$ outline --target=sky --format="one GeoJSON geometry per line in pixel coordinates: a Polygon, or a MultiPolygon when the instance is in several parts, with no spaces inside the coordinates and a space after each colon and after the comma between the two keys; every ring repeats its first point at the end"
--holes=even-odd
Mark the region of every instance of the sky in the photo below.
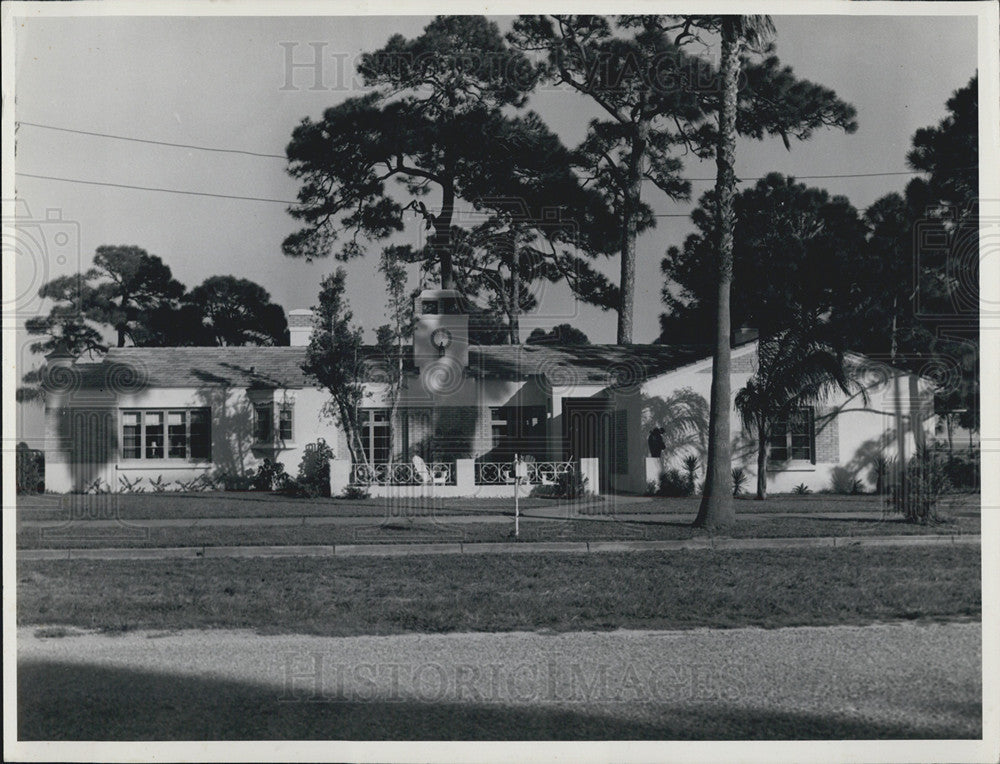
{"type": "MultiPolygon", "coordinates": [[[[16,31],[16,196],[46,242],[47,256],[29,247],[17,255],[18,320],[49,307],[31,297],[44,280],[88,266],[99,245],[136,245],[162,258],[181,282],[192,288],[211,275],[230,274],[260,283],[286,311],[314,305],[320,279],[339,265],[331,258],[308,263],[284,257],[280,242],[299,225],[286,211],[298,188],[285,171],[284,149],[296,124],[359,92],[352,64],[361,52],[380,48],[391,34],[418,35],[430,17],[112,17],[19,19],[16,31]],[[28,175],[255,198],[262,201],[159,192],[36,178],[28,175]],[[56,131],[37,125],[230,150],[207,151],[56,131]],[[289,53],[296,62],[312,61],[316,49],[321,51],[322,71],[286,68],[289,53]],[[55,255],[56,230],[69,238],[55,255]]],[[[857,108],[859,128],[853,136],[826,129],[786,151],[780,139],[738,144],[737,175],[747,180],[778,170],[846,197],[861,210],[886,193],[903,190],[911,175],[809,180],[807,176],[906,172],[905,158],[914,131],[942,120],[949,95],[967,83],[977,68],[976,18],[952,16],[775,16],[777,54],[799,76],[825,85],[857,108]]],[[[674,203],[649,184],[643,196],[663,218],[638,241],[635,342],[654,341],[662,308],[660,262],[668,246],[679,245],[694,228],[686,216],[714,178],[714,164],[684,157],[686,174],[694,180],[692,202],[674,203]]],[[[522,337],[534,327],[569,322],[586,332],[593,342],[614,342],[616,315],[575,303],[565,286],[542,286],[537,314],[522,318],[522,337]]],[[[546,88],[528,102],[569,147],[581,141],[588,119],[598,114],[586,99],[568,90],[546,88]]],[[[349,299],[369,342],[375,326],[384,323],[385,293],[375,266],[380,245],[367,258],[347,263],[349,299]]],[[[25,370],[39,361],[27,352],[28,337],[19,331],[19,366],[25,370]]],[[[418,242],[421,225],[412,219],[398,241],[418,242]]],[[[616,258],[597,265],[617,281],[616,258]]],[[[496,18],[503,30],[511,19],[496,18]]]]}

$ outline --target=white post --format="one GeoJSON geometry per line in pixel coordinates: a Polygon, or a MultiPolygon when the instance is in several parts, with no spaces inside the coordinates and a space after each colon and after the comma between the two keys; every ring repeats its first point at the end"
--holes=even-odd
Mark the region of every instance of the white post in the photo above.
{"type": "Polygon", "coordinates": [[[515,476],[514,487],[515,509],[515,539],[519,539],[519,496],[520,466],[520,462],[518,454],[515,453],[514,458],[514,472],[515,476]]]}

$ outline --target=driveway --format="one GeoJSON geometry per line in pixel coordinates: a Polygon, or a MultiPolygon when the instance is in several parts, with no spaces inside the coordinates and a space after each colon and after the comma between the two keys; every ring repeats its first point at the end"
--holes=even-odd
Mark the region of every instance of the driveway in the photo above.
{"type": "Polygon", "coordinates": [[[978,622],[773,629],[469,634],[373,636],[345,638],[255,634],[248,631],[202,631],[42,637],[62,631],[21,628],[18,632],[19,731],[21,739],[193,740],[210,739],[789,739],[981,737],[981,628],[978,622]]]}

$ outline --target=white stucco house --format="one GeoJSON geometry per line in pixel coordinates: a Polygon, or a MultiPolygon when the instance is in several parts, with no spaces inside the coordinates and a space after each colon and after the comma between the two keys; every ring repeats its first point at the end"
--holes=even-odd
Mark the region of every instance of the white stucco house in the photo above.
{"type": "MultiPolygon", "coordinates": [[[[642,493],[666,469],[694,453],[704,467],[712,360],[704,347],[660,345],[478,346],[468,343],[468,321],[456,292],[426,289],[417,300],[417,326],[391,442],[386,387],[374,366],[362,409],[367,466],[351,464],[345,437],[325,411],[329,396],[301,371],[312,323],[310,311],[290,312],[291,347],[247,347],[113,348],[100,363],[81,363],[66,355],[51,355],[46,412],[46,488],[55,492],[85,491],[99,480],[114,490],[137,479],[181,484],[202,475],[247,474],[267,459],[281,462],[293,475],[306,448],[321,439],[333,448],[332,487],[335,494],[351,484],[364,486],[374,494],[402,491],[440,495],[508,495],[513,453],[531,457],[528,483],[551,482],[560,471],[581,469],[593,491],[642,493]],[[666,448],[659,458],[650,457],[648,438],[652,428],[662,428],[666,448]],[[427,462],[427,470],[414,466],[414,455],[427,462]]],[[[894,452],[900,431],[909,450],[933,432],[933,389],[927,380],[854,356],[865,369],[869,398],[840,396],[798,413],[774,435],[768,473],[770,491],[783,492],[803,483],[814,491],[828,489],[838,469],[871,485],[870,464],[876,452],[894,452]]],[[[755,370],[756,342],[733,346],[732,389],[734,396],[755,370]]],[[[754,476],[756,450],[734,411],[732,421],[734,462],[754,476]]]]}

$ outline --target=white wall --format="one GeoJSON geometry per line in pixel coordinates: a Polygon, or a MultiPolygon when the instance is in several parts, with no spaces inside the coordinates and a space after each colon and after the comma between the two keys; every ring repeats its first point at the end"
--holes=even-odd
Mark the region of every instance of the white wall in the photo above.
{"type": "MultiPolygon", "coordinates": [[[[867,403],[858,396],[851,398],[839,392],[816,409],[830,408],[836,411],[837,449],[833,458],[817,458],[816,463],[792,462],[780,469],[768,471],[768,492],[789,492],[801,483],[816,491],[830,489],[836,469],[864,481],[869,490],[874,486],[870,457],[880,449],[889,456],[896,454],[895,435],[897,412],[903,428],[906,456],[911,455],[918,440],[932,435],[934,430],[933,391],[929,381],[901,373],[897,380],[884,375],[870,380],[869,399],[867,403]]],[[[684,457],[692,453],[700,458],[698,480],[703,479],[712,364],[710,358],[647,381],[635,395],[616,396],[616,407],[629,413],[629,474],[616,480],[616,490],[644,492],[648,478],[645,458],[649,453],[646,438],[653,427],[660,426],[668,430],[668,449],[661,461],[663,470],[671,468],[681,470],[684,457]],[[705,414],[704,422],[697,423],[699,410],[705,414]],[[682,426],[689,416],[691,427],[682,426]],[[638,428],[631,423],[637,420],[642,423],[638,428]]],[[[756,482],[756,439],[745,433],[736,410],[730,409],[733,465],[742,467],[750,476],[745,490],[753,490],[756,482]]],[[[734,398],[753,373],[756,361],[756,343],[733,350],[732,358],[731,394],[734,398]]]]}

